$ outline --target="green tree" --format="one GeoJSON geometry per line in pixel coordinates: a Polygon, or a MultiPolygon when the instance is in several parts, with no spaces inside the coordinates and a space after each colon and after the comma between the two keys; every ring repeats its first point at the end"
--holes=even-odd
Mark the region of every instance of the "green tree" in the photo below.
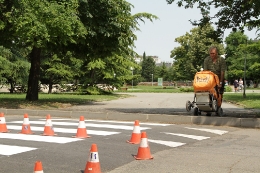
{"type": "Polygon", "coordinates": [[[258,79],[260,78],[259,74],[260,60],[259,53],[260,53],[259,49],[260,43],[259,45],[259,40],[248,40],[247,36],[241,32],[232,32],[227,36],[225,40],[226,44],[226,51],[227,53],[226,60],[229,65],[228,67],[228,71],[227,75],[228,79],[232,82],[236,79],[243,78],[245,73],[246,73],[246,77],[245,75],[246,80],[250,80],[254,80],[254,82],[258,83],[258,79]]]}
{"type": "Polygon", "coordinates": [[[166,0],[167,3],[171,4],[175,1],[179,7],[184,7],[185,9],[190,8],[194,8],[195,5],[201,10],[202,18],[198,21],[191,22],[195,25],[204,26],[210,23],[216,25],[218,29],[217,28],[216,36],[219,37],[223,30],[231,28],[235,31],[238,30],[243,30],[244,27],[247,26],[251,29],[260,26],[260,18],[259,20],[260,12],[260,1],[256,0],[247,0],[249,1],[241,0],[230,0],[226,1],[220,0],[207,0],[209,1],[201,0],[166,0]],[[215,14],[210,14],[211,8],[218,9],[218,12],[215,14]]]}
{"type": "Polygon", "coordinates": [[[1,53],[0,60],[0,79],[1,83],[6,83],[10,84],[10,93],[13,93],[16,85],[20,85],[23,89],[24,88],[28,79],[29,69],[30,63],[23,57],[22,53],[14,49],[12,51],[1,46],[0,47],[0,55],[1,53]]]}
{"type": "Polygon", "coordinates": [[[242,77],[244,73],[244,61],[245,53],[239,49],[239,46],[242,44],[246,44],[248,39],[248,38],[246,35],[239,31],[240,32],[233,32],[228,35],[225,40],[226,46],[225,51],[226,49],[226,61],[228,70],[227,73],[227,78],[228,80],[233,82],[233,80],[237,79],[242,77]]]}
{"type": "Polygon", "coordinates": [[[212,26],[208,25],[204,27],[198,27],[194,28],[188,33],[175,39],[175,41],[179,43],[181,45],[178,47],[174,48],[171,52],[171,57],[174,58],[174,62],[173,66],[174,72],[174,76],[175,80],[193,80],[193,78],[196,72],[200,70],[203,66],[204,59],[208,56],[208,50],[211,45],[215,45],[219,47],[220,52],[218,53],[223,54],[224,50],[223,45],[219,44],[218,41],[208,37],[208,34],[211,34],[214,30],[212,26]]]}
{"type": "Polygon", "coordinates": [[[18,46],[30,48],[31,52],[29,56],[31,63],[31,68],[28,83],[28,89],[26,97],[27,100],[38,100],[38,91],[39,77],[41,64],[42,52],[48,51],[58,55],[59,52],[71,51],[75,56],[83,61],[82,69],[86,72],[80,76],[86,79],[91,79],[89,83],[94,83],[105,79],[110,80],[108,73],[104,71],[99,75],[100,70],[113,67],[113,71],[120,70],[118,63],[122,61],[126,62],[125,69],[117,73],[124,73],[126,76],[130,72],[129,68],[133,62],[134,53],[132,48],[136,39],[135,30],[138,30],[138,21],[145,19],[152,20],[158,17],[147,13],[139,13],[131,16],[131,4],[123,0],[92,0],[88,1],[82,0],[79,1],[71,0],[65,2],[61,0],[54,1],[42,0],[28,1],[30,0],[13,0],[11,1],[1,1],[0,9],[2,13],[0,15],[1,25],[0,32],[0,45],[4,43],[7,47],[11,47],[13,43],[18,46]],[[111,57],[116,63],[110,63],[111,57]],[[114,59],[119,57],[119,60],[114,59]]]}
{"type": "Polygon", "coordinates": [[[152,75],[155,75],[155,66],[156,68],[155,62],[151,56],[148,56],[144,58],[141,65],[142,66],[142,70],[141,75],[146,82],[150,82],[152,78],[152,75]]]}
{"type": "Polygon", "coordinates": [[[72,82],[77,80],[77,79],[81,74],[80,68],[82,64],[82,60],[75,58],[72,53],[68,51],[66,54],[62,53],[57,54],[53,54],[49,52],[45,53],[42,58],[41,69],[41,76],[40,80],[42,84],[46,84],[50,87],[48,93],[51,93],[53,84],[63,84],[63,80],[65,82],[72,81],[71,83],[77,84],[74,82],[72,82]]]}
{"type": "Polygon", "coordinates": [[[171,79],[168,77],[168,73],[169,73],[168,69],[165,64],[164,61],[162,65],[163,66],[157,66],[156,69],[157,72],[156,75],[157,76],[160,78],[163,78],[164,81],[171,79]]]}
{"type": "Polygon", "coordinates": [[[31,64],[30,72],[28,82],[28,88],[26,98],[28,100],[38,100],[38,90],[41,56],[42,49],[50,49],[55,47],[57,48],[68,44],[69,43],[76,43],[80,38],[84,38],[87,32],[77,15],[78,1],[72,0],[65,1],[61,0],[54,1],[42,0],[36,0],[32,1],[26,0],[15,0],[11,1],[5,1],[4,11],[1,15],[2,19],[6,23],[5,28],[2,29],[0,34],[2,39],[1,41],[5,41],[9,46],[11,42],[19,46],[32,47],[29,57],[31,64]]]}
{"type": "Polygon", "coordinates": [[[92,86],[98,83],[102,83],[111,84],[111,81],[117,85],[122,84],[127,80],[132,79],[130,67],[139,68],[134,62],[135,53],[132,48],[136,39],[134,31],[139,30],[138,26],[138,22],[147,19],[151,21],[158,18],[152,14],[144,13],[139,13],[132,15],[131,10],[132,5],[124,0],[114,0],[110,1],[104,0],[92,0],[88,1],[80,1],[79,16],[82,22],[89,33],[84,41],[76,46],[76,50],[83,60],[82,72],[86,72],[82,75],[85,84],[92,86]],[[114,74],[116,74],[116,78],[114,78],[114,74]]]}
{"type": "Polygon", "coordinates": [[[246,73],[246,79],[250,79],[250,80],[254,81],[254,83],[258,84],[260,81],[260,45],[260,41],[258,40],[248,40],[247,44],[243,44],[238,47],[242,50],[241,51],[245,52],[246,64],[247,64],[246,73]]]}

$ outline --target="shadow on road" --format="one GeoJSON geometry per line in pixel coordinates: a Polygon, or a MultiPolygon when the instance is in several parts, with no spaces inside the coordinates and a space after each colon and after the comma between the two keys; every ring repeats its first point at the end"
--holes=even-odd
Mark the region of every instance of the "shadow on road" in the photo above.
{"type": "MultiPolygon", "coordinates": [[[[187,115],[192,116],[193,114],[193,109],[189,112],[187,112],[185,108],[106,108],[106,110],[116,112],[125,113],[129,113],[148,114],[156,114],[175,115],[187,115]]],[[[224,117],[228,117],[247,118],[253,118],[257,117],[257,113],[252,110],[248,109],[234,108],[223,108],[224,113],[224,117]]],[[[206,116],[206,112],[202,112],[201,114],[202,116],[206,116]]],[[[212,116],[216,116],[214,111],[213,113],[212,111],[212,116]]]]}

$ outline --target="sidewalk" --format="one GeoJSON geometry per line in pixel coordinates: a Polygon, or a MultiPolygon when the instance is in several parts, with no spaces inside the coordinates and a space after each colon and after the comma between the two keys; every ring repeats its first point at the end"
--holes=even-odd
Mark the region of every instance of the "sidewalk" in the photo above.
{"type": "Polygon", "coordinates": [[[227,134],[222,136],[216,137],[214,139],[201,141],[192,145],[185,145],[180,147],[169,149],[155,153],[153,153],[151,148],[151,153],[154,158],[153,160],[134,160],[131,162],[108,172],[109,173],[121,173],[125,172],[138,173],[255,173],[259,172],[260,168],[259,159],[260,159],[259,144],[260,141],[259,136],[259,130],[253,129],[243,129],[239,130],[231,131],[227,134]]]}
{"type": "Polygon", "coordinates": [[[48,113],[53,117],[73,118],[78,119],[80,115],[84,115],[85,119],[117,120],[124,121],[132,121],[137,120],[145,122],[167,123],[174,124],[195,124],[204,125],[227,126],[237,127],[256,128],[260,128],[260,110],[252,109],[245,109],[230,103],[223,102],[222,106],[224,113],[224,117],[218,117],[213,114],[209,117],[203,113],[201,116],[193,116],[193,112],[187,112],[185,106],[187,100],[193,100],[193,93],[175,93],[171,94],[165,93],[127,93],[133,95],[133,97],[109,101],[91,103],[91,104],[55,110],[43,110],[9,109],[0,108],[0,112],[2,112],[7,116],[20,116],[27,112],[29,116],[36,116],[45,117],[48,113]]]}

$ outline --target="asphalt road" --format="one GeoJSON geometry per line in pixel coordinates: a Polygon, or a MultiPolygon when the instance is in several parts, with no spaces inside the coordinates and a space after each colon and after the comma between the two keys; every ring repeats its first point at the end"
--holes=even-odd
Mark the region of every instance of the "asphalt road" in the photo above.
{"type": "MultiPolygon", "coordinates": [[[[90,138],[82,139],[74,138],[78,124],[78,120],[74,119],[52,118],[52,123],[54,131],[56,135],[51,137],[42,135],[45,123],[45,118],[35,117],[30,118],[30,124],[33,134],[31,135],[20,134],[22,121],[22,116],[11,116],[6,118],[7,126],[10,133],[0,133],[0,156],[1,160],[0,165],[0,172],[18,172],[23,173],[32,172],[35,161],[40,160],[43,164],[44,172],[55,173],[59,172],[66,173],[79,173],[84,170],[88,157],[91,144],[95,143],[98,147],[99,158],[101,167],[103,172],[115,171],[120,172],[149,172],[146,166],[134,170],[127,167],[136,162],[133,156],[138,153],[139,144],[130,144],[125,141],[130,140],[133,128],[133,122],[117,121],[86,120],[87,131],[90,138]]],[[[177,152],[183,148],[189,149],[191,147],[199,146],[201,142],[205,140],[212,144],[217,139],[221,139],[237,130],[236,128],[224,127],[184,125],[170,124],[146,123],[140,122],[141,131],[145,131],[147,134],[151,154],[155,159],[144,161],[136,161],[140,164],[150,164],[150,162],[156,165],[159,158],[157,155],[167,151],[169,155],[172,152],[177,152]]],[[[162,172],[166,171],[174,172],[172,167],[159,171],[162,172]]]]}
{"type": "MultiPolygon", "coordinates": [[[[189,113],[186,110],[186,101],[194,101],[194,93],[125,93],[132,96],[132,97],[115,100],[91,103],[87,105],[75,106],[62,110],[69,111],[82,111],[92,113],[107,113],[107,114],[115,112],[120,113],[148,114],[173,115],[193,115],[192,109],[189,113]]],[[[245,109],[241,106],[226,102],[223,102],[222,105],[225,117],[235,117],[239,118],[248,117],[254,117],[256,113],[260,112],[259,110],[245,109]]],[[[205,115],[206,113],[202,111],[202,115],[205,115]]],[[[215,116],[214,112],[211,116],[215,116]]],[[[254,91],[258,93],[258,90],[254,91]]]]}
{"type": "MultiPolygon", "coordinates": [[[[259,129],[249,126],[249,129],[230,127],[216,123],[218,119],[234,122],[241,121],[240,115],[250,115],[255,112],[252,110],[246,110],[236,105],[228,103],[223,103],[223,107],[226,117],[207,117],[203,115],[198,117],[190,116],[193,113],[187,113],[185,106],[186,101],[193,99],[193,93],[181,94],[164,94],[132,93],[133,97],[111,101],[101,102],[59,110],[10,110],[0,109],[1,112],[5,112],[7,122],[9,126],[22,125],[13,121],[21,121],[24,112],[28,112],[31,120],[42,121],[42,124],[32,124],[37,127],[43,127],[46,114],[50,113],[53,118],[70,118],[69,123],[73,118],[76,123],[80,114],[91,119],[102,119],[102,115],[104,120],[113,119],[120,121],[126,122],[131,129],[133,120],[138,119],[142,122],[149,123],[150,117],[156,116],[152,122],[160,122],[165,118],[168,126],[162,126],[144,125],[152,128],[147,130],[150,148],[154,159],[150,160],[134,160],[133,155],[137,153],[138,145],[131,145],[124,142],[130,138],[131,130],[117,130],[98,127],[87,127],[91,130],[108,131],[115,131],[121,133],[115,135],[103,136],[92,134],[92,137],[84,140],[59,144],[48,142],[40,142],[29,140],[13,139],[7,132],[7,136],[0,138],[1,149],[5,151],[6,145],[22,146],[26,147],[35,148],[34,150],[12,155],[1,155],[0,172],[17,172],[26,173],[32,171],[36,160],[42,160],[45,172],[53,173],[62,172],[66,173],[83,172],[88,156],[91,143],[97,143],[99,151],[102,172],[119,173],[125,172],[142,173],[155,173],[159,172],[166,173],[176,172],[185,173],[197,172],[206,173],[210,172],[229,173],[259,172],[260,168],[259,163],[260,157],[259,142],[260,144],[259,129]],[[186,143],[184,145],[173,147],[158,143],[159,140],[181,143],[186,143]],[[198,130],[194,129],[212,129],[228,132],[221,135],[198,130]],[[192,136],[210,137],[203,140],[196,140],[189,138],[192,136]],[[185,120],[186,118],[197,121],[197,124],[184,121],[175,122],[180,119],[185,120]],[[213,124],[211,125],[197,125],[202,120],[213,124]]],[[[64,137],[71,141],[72,132],[68,133],[57,132],[57,137],[64,137]]],[[[75,122],[73,127],[64,127],[61,125],[54,125],[54,129],[75,129],[75,122]]],[[[255,118],[249,118],[248,125],[252,122],[259,127],[259,120],[255,118]]],[[[17,134],[19,130],[11,129],[11,133],[17,134]]],[[[112,122],[94,123],[97,124],[110,124],[112,122]]],[[[36,131],[35,135],[40,136],[40,131],[36,131]]],[[[112,123],[114,125],[119,123],[112,123]]]]}

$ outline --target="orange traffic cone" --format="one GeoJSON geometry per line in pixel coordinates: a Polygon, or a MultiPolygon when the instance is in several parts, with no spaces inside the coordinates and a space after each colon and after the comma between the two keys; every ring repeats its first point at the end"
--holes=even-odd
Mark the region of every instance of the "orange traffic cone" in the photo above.
{"type": "Polygon", "coordinates": [[[72,136],[74,137],[79,138],[87,138],[91,137],[87,135],[87,132],[84,119],[84,116],[80,116],[79,124],[78,127],[76,136],[72,136]]]}
{"type": "Polygon", "coordinates": [[[44,173],[43,170],[41,161],[37,161],[35,162],[34,173],[44,173]]]}
{"type": "Polygon", "coordinates": [[[4,114],[5,113],[0,113],[0,132],[3,133],[9,132],[7,128],[5,119],[4,114]]]}
{"type": "Polygon", "coordinates": [[[26,112],[24,115],[24,119],[21,132],[19,133],[26,134],[32,134],[32,132],[30,126],[28,115],[26,112]]]}
{"type": "Polygon", "coordinates": [[[98,153],[97,146],[96,144],[92,144],[88,160],[86,164],[85,170],[84,173],[101,173],[101,169],[100,166],[98,153]]]}
{"type": "Polygon", "coordinates": [[[138,120],[135,120],[134,126],[131,138],[132,139],[126,141],[129,143],[134,144],[139,144],[141,140],[141,133],[140,129],[139,122],[138,120]]]}
{"type": "Polygon", "coordinates": [[[54,134],[54,130],[52,124],[51,118],[49,114],[48,114],[46,118],[46,123],[44,129],[43,135],[48,136],[53,136],[57,134],[54,134]]]}
{"type": "Polygon", "coordinates": [[[141,141],[140,145],[138,149],[138,152],[136,156],[134,156],[136,160],[144,160],[153,159],[153,158],[150,153],[150,149],[148,143],[146,132],[142,132],[141,137],[141,141]]]}

